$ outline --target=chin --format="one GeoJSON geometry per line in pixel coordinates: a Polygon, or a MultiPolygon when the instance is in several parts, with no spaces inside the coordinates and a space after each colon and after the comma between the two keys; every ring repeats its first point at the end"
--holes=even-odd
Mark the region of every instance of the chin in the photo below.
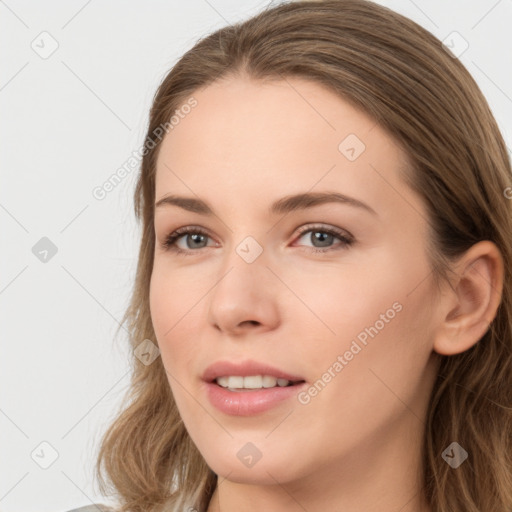
{"type": "MultiPolygon", "coordinates": [[[[213,453],[209,453],[205,459],[211,470],[220,477],[236,483],[260,485],[275,485],[277,480],[281,484],[299,477],[299,475],[293,475],[291,470],[294,466],[293,461],[290,461],[289,455],[283,453],[281,458],[267,456],[266,458],[264,455],[251,466],[245,465],[237,455],[238,449],[226,449],[226,452],[217,454],[213,453]]],[[[241,457],[243,460],[243,453],[241,457]]]]}
{"type": "Polygon", "coordinates": [[[220,477],[235,483],[257,485],[276,485],[276,480],[280,483],[285,483],[288,479],[277,469],[259,467],[245,468],[241,468],[239,465],[226,463],[226,465],[220,465],[216,464],[212,470],[220,477]]]}

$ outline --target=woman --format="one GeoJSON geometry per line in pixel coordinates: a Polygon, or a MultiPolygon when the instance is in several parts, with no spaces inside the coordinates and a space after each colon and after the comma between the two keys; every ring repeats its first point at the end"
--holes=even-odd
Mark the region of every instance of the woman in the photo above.
{"type": "Polygon", "coordinates": [[[151,110],[142,166],[135,192],[135,211],[143,226],[135,289],[125,320],[129,321],[134,359],[132,386],[124,408],[104,436],[97,467],[103,493],[108,492],[103,469],[123,511],[149,511],[314,510],[432,512],[504,511],[511,509],[512,303],[511,299],[512,175],[506,146],[484,96],[463,65],[429,32],[393,11],[364,0],[299,1],[271,8],[238,25],[226,27],[202,39],[180,59],[160,85],[151,110]]]}

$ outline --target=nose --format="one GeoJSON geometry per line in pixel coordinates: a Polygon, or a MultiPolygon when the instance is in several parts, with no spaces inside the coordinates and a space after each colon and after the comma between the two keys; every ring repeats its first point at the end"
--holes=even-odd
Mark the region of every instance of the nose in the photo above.
{"type": "Polygon", "coordinates": [[[229,261],[229,268],[225,270],[208,296],[209,304],[208,312],[210,324],[217,330],[229,335],[239,335],[256,330],[260,332],[275,329],[279,324],[279,281],[267,266],[263,255],[249,264],[236,254],[229,261]]]}

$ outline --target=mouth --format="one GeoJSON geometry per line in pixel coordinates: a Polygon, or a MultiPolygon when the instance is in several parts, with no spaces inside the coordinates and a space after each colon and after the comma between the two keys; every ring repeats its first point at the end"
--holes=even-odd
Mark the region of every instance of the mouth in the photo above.
{"type": "Polygon", "coordinates": [[[243,376],[229,375],[216,377],[204,381],[205,385],[204,392],[209,401],[216,409],[225,414],[234,417],[244,417],[258,415],[288,403],[302,391],[307,385],[305,379],[295,380],[290,380],[269,375],[249,375],[243,376]]]}
{"type": "Polygon", "coordinates": [[[221,360],[215,362],[205,369],[202,375],[202,380],[209,384],[214,383],[222,387],[228,387],[234,389],[257,389],[275,387],[279,386],[284,387],[305,382],[301,375],[293,374],[264,362],[260,362],[253,360],[237,361],[221,360]]]}
{"type": "Polygon", "coordinates": [[[299,374],[295,374],[266,362],[249,359],[240,361],[228,360],[219,360],[213,363],[205,369],[201,377],[205,385],[204,391],[211,404],[222,413],[232,416],[250,416],[260,414],[283,405],[291,400],[300,393],[307,384],[305,379],[299,374]]]}
{"type": "Polygon", "coordinates": [[[306,380],[290,380],[269,375],[254,375],[250,376],[220,376],[210,380],[210,383],[215,384],[220,387],[234,392],[255,391],[263,390],[273,388],[290,387],[297,386],[304,383],[306,380]]]}

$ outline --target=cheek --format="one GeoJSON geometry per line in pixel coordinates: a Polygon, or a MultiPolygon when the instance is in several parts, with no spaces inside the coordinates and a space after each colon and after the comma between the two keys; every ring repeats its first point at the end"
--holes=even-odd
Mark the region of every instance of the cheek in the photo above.
{"type": "Polygon", "coordinates": [[[198,408],[195,400],[191,400],[191,370],[197,367],[199,329],[201,319],[203,303],[199,302],[204,293],[200,283],[191,284],[191,280],[185,277],[185,273],[173,272],[171,276],[168,271],[164,271],[157,265],[153,270],[150,289],[150,304],[151,316],[163,364],[173,397],[181,417],[186,419],[188,432],[194,433],[198,425],[204,424],[204,409],[198,408]]]}
{"type": "MultiPolygon", "coordinates": [[[[310,402],[303,406],[309,417],[327,418],[320,427],[322,435],[330,437],[334,435],[342,447],[345,439],[363,439],[404,411],[404,404],[416,404],[422,388],[426,365],[431,354],[430,337],[430,319],[428,307],[429,291],[424,284],[414,288],[424,275],[418,267],[417,275],[403,275],[401,279],[396,279],[396,269],[387,266],[388,271],[370,275],[353,272],[336,279],[334,271],[330,280],[315,280],[315,286],[310,289],[303,286],[299,291],[304,301],[318,316],[306,312],[307,319],[301,323],[303,344],[300,359],[308,362],[309,374],[312,384],[309,389],[310,402]]],[[[309,397],[303,395],[300,404],[305,404],[309,397]]]]}
{"type": "MultiPolygon", "coordinates": [[[[316,338],[324,340],[323,345],[335,344],[354,337],[366,327],[379,319],[379,315],[390,309],[398,297],[396,283],[388,277],[388,273],[371,272],[369,265],[334,265],[322,267],[321,272],[306,271],[297,272],[293,270],[284,275],[283,280],[289,283],[295,297],[289,303],[290,308],[289,325],[300,324],[307,330],[314,334],[316,338]],[[304,275],[309,275],[309,279],[304,279],[304,275]]],[[[394,315],[394,310],[389,313],[394,315]]]]}
{"type": "Polygon", "coordinates": [[[164,366],[168,372],[175,375],[179,368],[184,368],[192,356],[193,345],[187,340],[194,339],[191,331],[198,321],[194,316],[198,309],[193,307],[197,300],[198,291],[190,292],[194,287],[190,285],[186,286],[173,276],[164,272],[156,264],[151,279],[149,299],[151,318],[164,366]]]}
{"type": "Polygon", "coordinates": [[[410,359],[414,359],[416,364],[425,364],[421,356],[428,357],[428,312],[424,310],[429,298],[426,286],[417,286],[426,273],[420,265],[405,269],[395,257],[386,258],[382,253],[378,262],[351,265],[343,268],[325,268],[312,279],[305,281],[289,274],[287,283],[293,283],[293,291],[303,304],[290,305],[288,323],[297,325],[297,335],[302,341],[301,358],[319,373],[328,369],[339,355],[346,355],[347,362],[365,372],[373,365],[381,366],[385,362],[389,368],[401,368],[408,373],[410,359]]]}

